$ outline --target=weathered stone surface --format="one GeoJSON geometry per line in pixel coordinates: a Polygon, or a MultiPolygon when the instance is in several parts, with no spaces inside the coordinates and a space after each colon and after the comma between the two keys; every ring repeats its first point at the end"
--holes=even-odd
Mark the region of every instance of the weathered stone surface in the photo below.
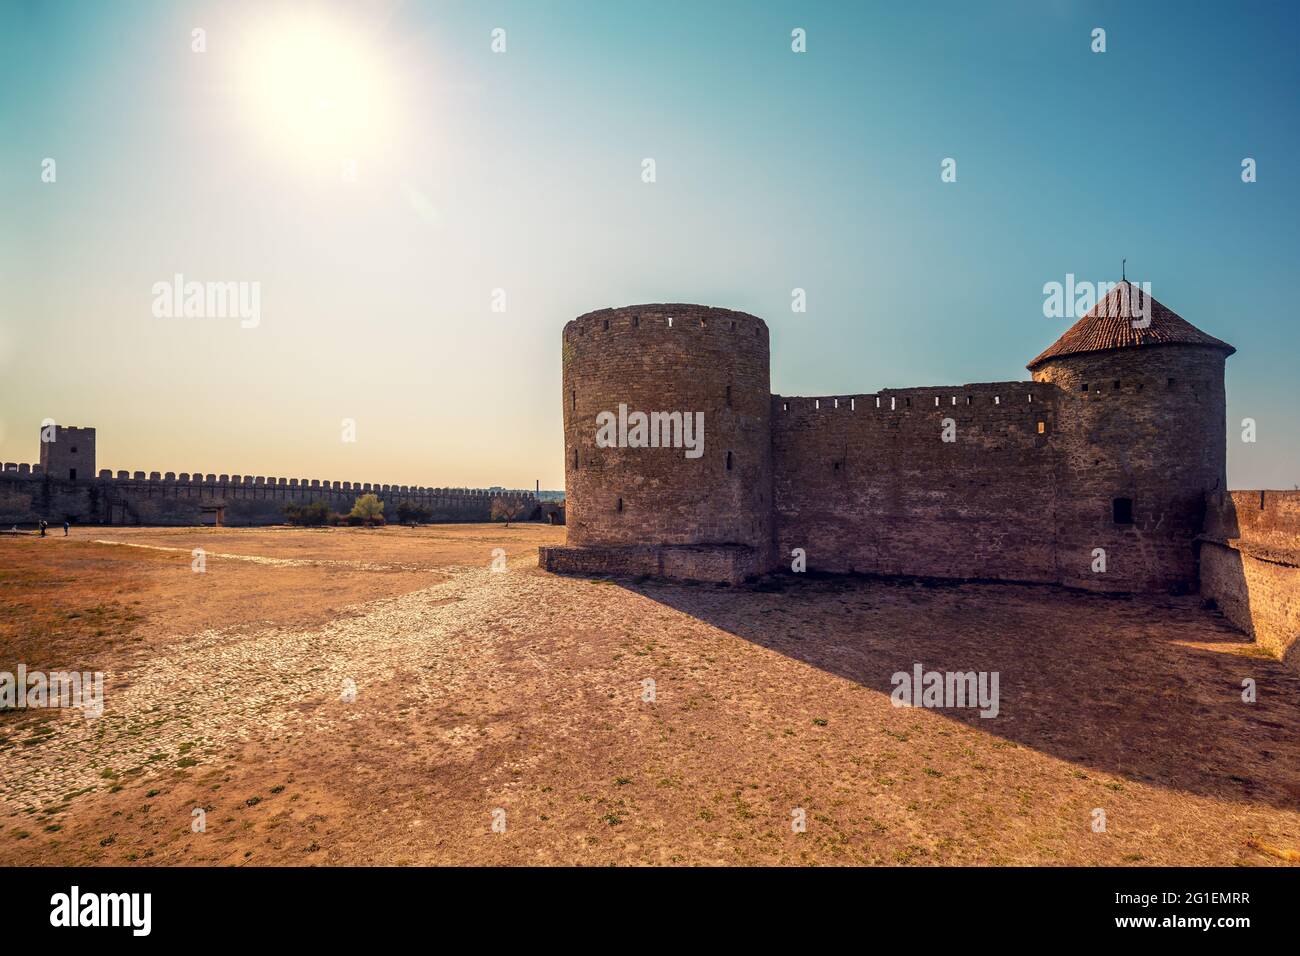
{"type": "MultiPolygon", "coordinates": [[[[562,340],[568,551],[542,556],[545,568],[597,573],[647,573],[641,547],[746,547],[758,572],[790,567],[800,549],[808,570],[1056,583],[1103,591],[1189,592],[1197,589],[1196,536],[1201,532],[1205,494],[1226,489],[1224,362],[1232,347],[1197,330],[1163,306],[1141,334],[1119,335],[1107,316],[1081,323],[1033,363],[1033,381],[890,390],[869,394],[795,398],[768,394],[768,331],[760,318],[722,309],[677,304],[633,306],[590,313],[566,324],[562,340]],[[598,415],[626,411],[704,413],[705,453],[694,460],[675,447],[597,447],[598,415]]],[[[706,562],[699,566],[701,580],[712,580],[718,571],[706,562]]],[[[678,575],[690,577],[691,561],[684,561],[678,575]]]]}
{"type": "Polygon", "coordinates": [[[1300,670],[1300,491],[1239,491],[1207,497],[1205,531],[1200,540],[1200,587],[1203,596],[1214,601],[1227,619],[1296,670],[1300,670]]]}
{"type": "MultiPolygon", "coordinates": [[[[13,463],[0,464],[0,525],[33,524],[42,518],[55,524],[66,519],[80,523],[168,525],[201,525],[205,507],[224,507],[224,523],[235,526],[283,523],[285,505],[326,501],[334,511],[348,512],[362,485],[356,482],[291,480],[242,475],[189,473],[128,471],[95,470],[95,429],[56,426],[55,441],[41,443],[42,466],[13,463]]],[[[396,505],[404,500],[429,509],[435,522],[475,522],[491,520],[492,493],[462,489],[433,489],[385,485],[383,495],[390,520],[395,520],[396,505]]],[[[534,494],[524,492],[514,495],[524,507],[523,519],[545,518],[534,494]]]]}

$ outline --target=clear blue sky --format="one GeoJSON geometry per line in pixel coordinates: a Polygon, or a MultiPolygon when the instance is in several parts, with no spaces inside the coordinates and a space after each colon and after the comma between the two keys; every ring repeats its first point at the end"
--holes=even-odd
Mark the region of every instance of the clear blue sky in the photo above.
{"type": "Polygon", "coordinates": [[[773,390],[793,395],[1027,378],[1023,365],[1070,324],[1042,316],[1044,282],[1117,280],[1121,256],[1163,303],[1240,350],[1228,363],[1230,484],[1242,488],[1300,484],[1300,324],[1293,306],[1300,222],[1300,5],[1292,3],[653,3],[289,3],[277,20],[271,3],[8,3],[0,4],[0,459],[34,461],[39,420],[98,426],[100,467],[245,473],[407,483],[562,487],[560,327],[588,309],[650,301],[694,301],[755,312],[771,325],[773,390]],[[262,325],[153,317],[151,286],[179,272],[191,279],[261,282],[262,325]],[[252,54],[324,24],[334,75],[316,63],[268,74],[252,54]],[[337,76],[361,92],[325,117],[294,115],[294,97],[346,98],[337,76]],[[358,160],[358,181],[345,184],[336,172],[340,155],[358,160]],[[1258,443],[1240,443],[1240,419],[1257,419],[1258,443]],[[1242,158],[1258,161],[1258,183],[1241,183],[1242,158]],[[807,289],[808,313],[790,311],[792,288],[807,289]],[[957,159],[957,183],[940,183],[943,158],[957,159]],[[340,442],[341,418],[357,420],[357,442],[340,442]],[[806,29],[808,53],[790,52],[793,28],[806,29]],[[1090,52],[1092,28],[1107,30],[1107,52],[1090,52]],[[43,158],[57,159],[57,182],[41,183],[43,158]],[[642,158],[656,159],[657,183],[641,182],[642,158]],[[192,28],[206,29],[207,52],[191,52],[192,28]],[[492,53],[490,32],[506,29],[506,53],[492,53]],[[494,288],[506,289],[507,312],[490,311],[494,288]]]}

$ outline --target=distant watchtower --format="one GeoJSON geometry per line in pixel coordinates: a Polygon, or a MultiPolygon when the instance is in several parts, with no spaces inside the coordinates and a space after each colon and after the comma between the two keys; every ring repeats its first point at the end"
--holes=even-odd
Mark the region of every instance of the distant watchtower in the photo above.
{"type": "Polygon", "coordinates": [[[58,480],[90,480],[96,477],[96,433],[94,427],[82,427],[55,425],[51,434],[46,428],[41,429],[40,464],[45,475],[58,480]]]}

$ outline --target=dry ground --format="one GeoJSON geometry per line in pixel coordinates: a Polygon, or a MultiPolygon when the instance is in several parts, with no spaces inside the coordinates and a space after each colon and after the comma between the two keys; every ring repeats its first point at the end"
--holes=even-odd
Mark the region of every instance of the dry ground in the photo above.
{"type": "Polygon", "coordinates": [[[563,528],[472,525],[406,529],[78,529],[71,539],[0,538],[0,669],[101,669],[107,674],[106,711],[97,721],[68,710],[0,712],[0,864],[566,863],[581,864],[1279,864],[1300,859],[1300,681],[1191,600],[1110,599],[1045,588],[801,579],[762,590],[606,582],[551,576],[536,569],[536,546],[563,541],[563,528]],[[1000,672],[1001,715],[892,707],[890,675],[920,662],[928,669],[1000,672]],[[1258,703],[1241,702],[1244,677],[1258,682],[1258,703]],[[192,548],[207,551],[206,573],[191,571],[192,548]],[[496,547],[509,557],[504,574],[488,570],[496,547]],[[806,810],[807,832],[791,832],[794,809],[806,810]],[[1106,832],[1092,832],[1093,809],[1106,811],[1106,832]],[[205,812],[206,832],[191,832],[195,809],[205,812]],[[505,833],[492,832],[496,809],[505,810],[505,833]],[[340,699],[347,680],[357,685],[355,702],[340,699]],[[642,700],[646,679],[655,681],[655,701],[642,700]]]}

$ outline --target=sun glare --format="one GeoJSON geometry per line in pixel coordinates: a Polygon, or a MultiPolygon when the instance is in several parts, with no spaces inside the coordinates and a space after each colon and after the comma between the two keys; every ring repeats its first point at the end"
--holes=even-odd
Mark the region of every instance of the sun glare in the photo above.
{"type": "Polygon", "coordinates": [[[388,63],[356,32],[347,30],[344,24],[317,19],[282,17],[259,25],[250,32],[238,62],[240,98],[272,144],[294,161],[332,164],[351,160],[382,147],[393,132],[393,92],[388,63]]]}

